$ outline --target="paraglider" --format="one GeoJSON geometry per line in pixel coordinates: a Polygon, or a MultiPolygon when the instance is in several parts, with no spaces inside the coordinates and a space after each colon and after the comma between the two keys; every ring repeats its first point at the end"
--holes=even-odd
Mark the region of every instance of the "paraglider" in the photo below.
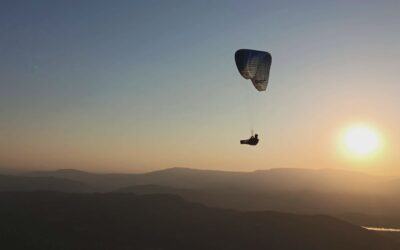
{"type": "MultiPolygon", "coordinates": [[[[255,88],[259,91],[266,91],[268,85],[269,75],[272,59],[271,55],[267,51],[262,51],[246,49],[238,49],[235,54],[235,60],[237,68],[242,77],[246,79],[251,81],[255,88]]],[[[253,146],[257,145],[259,140],[257,133],[256,135],[247,140],[241,140],[240,143],[243,144],[253,145],[253,146]]]]}

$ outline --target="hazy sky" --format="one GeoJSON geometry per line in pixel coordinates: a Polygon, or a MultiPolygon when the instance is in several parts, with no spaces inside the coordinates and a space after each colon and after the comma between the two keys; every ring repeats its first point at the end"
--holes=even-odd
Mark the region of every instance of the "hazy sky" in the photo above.
{"type": "Polygon", "coordinates": [[[0,166],[12,168],[78,168],[91,171],[135,172],[170,167],[185,167],[232,170],[249,170],[279,167],[338,167],[382,173],[400,173],[400,88],[399,84],[400,56],[400,1],[390,1],[148,1],[14,1],[0,1],[0,166]],[[234,52],[240,48],[250,48],[269,51],[273,58],[269,86],[266,93],[259,93],[238,74],[234,61],[234,52]],[[358,160],[347,157],[340,150],[339,135],[343,129],[360,121],[376,129],[383,141],[381,149],[374,157],[358,160]],[[253,127],[262,139],[257,147],[241,146],[238,141],[249,136],[253,127]]]}

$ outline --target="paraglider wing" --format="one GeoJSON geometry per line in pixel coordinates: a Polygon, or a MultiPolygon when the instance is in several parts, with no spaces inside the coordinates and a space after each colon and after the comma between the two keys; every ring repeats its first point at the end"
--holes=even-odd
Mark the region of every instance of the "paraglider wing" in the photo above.
{"type": "Polygon", "coordinates": [[[271,67],[272,59],[271,55],[267,52],[263,51],[252,50],[246,49],[241,49],[235,52],[235,59],[238,70],[241,75],[246,79],[250,79],[255,87],[258,91],[265,91],[267,87],[268,83],[270,67],[271,67]]]}

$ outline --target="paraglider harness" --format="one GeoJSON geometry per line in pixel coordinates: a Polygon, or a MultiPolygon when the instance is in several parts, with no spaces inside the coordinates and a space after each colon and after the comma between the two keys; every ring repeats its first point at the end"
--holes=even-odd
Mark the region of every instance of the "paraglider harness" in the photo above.
{"type": "Polygon", "coordinates": [[[240,142],[241,144],[245,144],[254,146],[258,144],[259,140],[258,138],[258,134],[255,134],[255,136],[252,135],[249,139],[245,140],[241,140],[240,142]]]}

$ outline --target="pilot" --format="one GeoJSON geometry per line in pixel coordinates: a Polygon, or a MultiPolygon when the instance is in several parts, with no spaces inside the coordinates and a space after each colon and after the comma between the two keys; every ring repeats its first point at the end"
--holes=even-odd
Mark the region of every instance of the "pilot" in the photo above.
{"type": "Polygon", "coordinates": [[[240,143],[242,144],[246,144],[254,146],[258,144],[259,140],[258,138],[258,134],[255,134],[255,136],[251,136],[249,139],[245,140],[241,140],[240,143]]]}

